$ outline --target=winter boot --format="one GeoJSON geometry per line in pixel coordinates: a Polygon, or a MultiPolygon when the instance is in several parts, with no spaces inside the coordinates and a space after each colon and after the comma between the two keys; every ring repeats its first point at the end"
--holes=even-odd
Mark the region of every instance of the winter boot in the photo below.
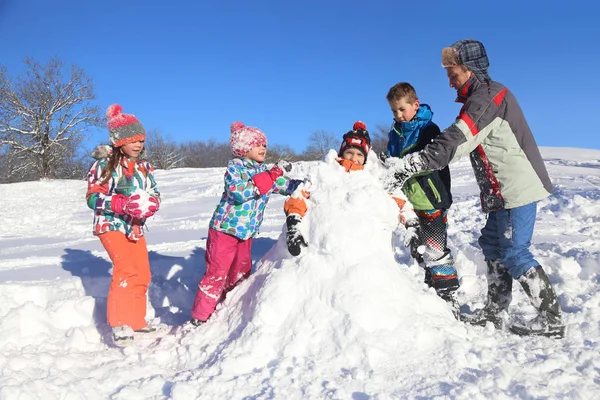
{"type": "Polygon", "coordinates": [[[485,326],[487,322],[492,322],[497,329],[501,329],[504,322],[502,316],[502,312],[507,311],[512,299],[512,287],[513,279],[507,268],[497,260],[491,260],[487,262],[487,277],[488,285],[487,300],[484,308],[473,315],[462,315],[461,317],[464,321],[474,325],[485,326]]]}
{"type": "Polygon", "coordinates": [[[154,326],[147,325],[146,327],[136,330],[133,332],[140,333],[152,333],[157,331],[157,328],[154,326]]]}
{"type": "Polygon", "coordinates": [[[199,319],[193,318],[191,318],[190,322],[193,326],[198,327],[205,323],[206,322],[199,319]]]}
{"type": "Polygon", "coordinates": [[[120,346],[126,346],[132,343],[134,339],[134,332],[132,328],[126,325],[122,326],[114,327],[112,329],[113,341],[115,345],[120,346]]]}
{"type": "Polygon", "coordinates": [[[458,319],[460,312],[460,308],[456,296],[456,291],[460,286],[456,270],[454,267],[454,261],[451,254],[448,250],[443,256],[436,260],[419,262],[419,265],[425,266],[425,278],[424,282],[430,287],[434,288],[439,297],[446,301],[449,305],[454,316],[458,319]]]}
{"type": "Polygon", "coordinates": [[[301,252],[301,247],[307,247],[307,243],[299,231],[298,226],[302,219],[299,215],[295,214],[290,214],[286,220],[287,229],[286,238],[286,243],[289,251],[292,256],[298,256],[301,252]]]}
{"type": "Polygon", "coordinates": [[[424,282],[429,288],[434,287],[432,275],[431,270],[430,268],[424,267],[425,273],[424,278],[424,282]]]}
{"type": "Polygon", "coordinates": [[[562,322],[560,307],[556,294],[545,272],[541,266],[530,268],[530,269],[518,279],[524,290],[539,313],[533,320],[526,324],[516,324],[510,327],[511,332],[520,335],[538,335],[557,338],[564,338],[564,326],[562,322]]]}
{"type": "Polygon", "coordinates": [[[456,294],[456,289],[448,290],[450,289],[443,289],[435,291],[439,297],[446,301],[450,307],[451,311],[456,319],[459,319],[460,315],[460,306],[457,299],[456,294]]]}

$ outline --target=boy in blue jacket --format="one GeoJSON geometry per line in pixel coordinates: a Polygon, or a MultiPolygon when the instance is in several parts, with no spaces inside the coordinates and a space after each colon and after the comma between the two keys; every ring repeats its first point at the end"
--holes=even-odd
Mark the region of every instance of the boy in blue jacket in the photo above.
{"type": "MultiPolygon", "coordinates": [[[[437,294],[452,306],[454,315],[458,315],[459,306],[454,292],[460,287],[451,251],[447,246],[447,212],[452,203],[452,198],[450,190],[451,182],[449,168],[434,171],[427,171],[409,178],[401,188],[416,211],[417,219],[406,221],[407,231],[404,242],[411,250],[411,254],[425,270],[425,282],[436,290],[437,294]]],[[[388,136],[386,156],[402,158],[407,154],[421,150],[425,145],[440,134],[440,129],[432,120],[433,113],[427,104],[421,104],[412,85],[402,81],[391,88],[386,97],[394,117],[394,122],[388,136]]]]}

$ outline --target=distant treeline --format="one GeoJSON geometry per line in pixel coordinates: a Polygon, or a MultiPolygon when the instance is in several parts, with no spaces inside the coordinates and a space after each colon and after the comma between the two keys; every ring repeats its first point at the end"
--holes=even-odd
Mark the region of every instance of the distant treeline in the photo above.
{"type": "MultiPolygon", "coordinates": [[[[95,101],[96,97],[92,79],[86,75],[84,70],[74,65],[68,67],[58,58],[51,59],[47,64],[41,64],[30,58],[24,61],[28,69],[21,75],[12,78],[4,66],[0,65],[0,183],[10,183],[46,179],[84,179],[93,160],[83,146],[89,139],[90,128],[105,126],[106,121],[103,112],[95,101]]],[[[156,169],[224,167],[232,157],[229,143],[213,140],[178,143],[171,139],[171,134],[164,134],[155,128],[148,131],[146,144],[147,156],[156,169]]],[[[320,130],[307,134],[307,149],[299,154],[287,145],[273,145],[268,147],[267,162],[275,162],[282,158],[291,161],[308,161],[321,159],[329,149],[339,149],[342,133],[331,133],[320,130]]],[[[377,126],[371,132],[373,150],[377,152],[385,150],[387,127],[377,126]]]]}

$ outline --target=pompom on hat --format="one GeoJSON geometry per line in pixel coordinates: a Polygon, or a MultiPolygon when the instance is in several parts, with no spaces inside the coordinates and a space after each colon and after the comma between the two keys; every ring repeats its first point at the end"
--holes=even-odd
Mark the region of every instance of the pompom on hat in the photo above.
{"type": "Polygon", "coordinates": [[[252,148],[263,145],[267,147],[267,139],[265,134],[258,128],[249,126],[245,126],[242,122],[233,122],[230,127],[230,146],[233,154],[238,157],[242,157],[247,153],[252,150],[252,148]]]}
{"type": "Polygon", "coordinates": [[[343,140],[340,148],[338,154],[339,157],[342,157],[345,150],[349,148],[357,148],[364,154],[366,163],[368,153],[371,147],[371,140],[365,124],[361,120],[354,123],[352,130],[347,132],[343,137],[343,140]]]}
{"type": "Polygon", "coordinates": [[[144,141],[146,138],[146,132],[143,126],[140,122],[134,115],[122,113],[122,106],[118,104],[110,105],[105,113],[108,119],[107,125],[109,132],[109,140],[114,147],[120,147],[129,143],[133,143],[139,141],[144,141]]]}
{"type": "Polygon", "coordinates": [[[463,65],[473,72],[479,81],[484,82],[492,81],[488,73],[489,61],[485,48],[481,42],[473,39],[464,39],[456,42],[449,47],[444,48],[442,51],[442,66],[447,67],[463,65]]]}

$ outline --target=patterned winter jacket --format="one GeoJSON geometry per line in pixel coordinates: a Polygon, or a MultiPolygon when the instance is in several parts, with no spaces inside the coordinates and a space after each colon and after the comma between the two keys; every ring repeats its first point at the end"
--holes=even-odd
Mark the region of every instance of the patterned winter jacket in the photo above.
{"type": "Polygon", "coordinates": [[[469,153],[475,176],[480,189],[481,205],[484,212],[515,208],[538,201],[548,196],[552,191],[552,185],[537,145],[516,98],[506,87],[497,82],[482,83],[473,76],[458,92],[457,101],[464,104],[455,122],[421,151],[408,156],[408,162],[419,171],[444,168],[451,162],[469,153]]]}
{"type": "Polygon", "coordinates": [[[153,168],[145,159],[130,160],[124,157],[119,165],[112,174],[110,179],[104,184],[100,184],[100,178],[108,162],[109,158],[102,158],[95,162],[90,169],[87,176],[88,186],[86,197],[88,207],[95,211],[93,225],[93,235],[99,235],[109,231],[121,231],[132,241],[138,240],[143,234],[143,226],[146,219],[138,219],[126,214],[118,214],[113,212],[111,206],[112,196],[118,194],[129,195],[138,188],[145,190],[151,195],[160,198],[160,194],[157,187],[153,172],[153,168]]]}
{"type": "MultiPolygon", "coordinates": [[[[414,118],[410,122],[394,123],[388,135],[387,154],[402,158],[408,154],[420,151],[436,137],[440,134],[440,128],[432,121],[433,113],[427,104],[421,104],[414,118]]],[[[440,170],[424,171],[410,178],[403,186],[403,190],[414,209],[420,210],[448,209],[452,204],[450,168],[446,167],[440,170]]]]}
{"type": "Polygon", "coordinates": [[[264,210],[272,192],[284,195],[289,195],[296,189],[301,182],[300,180],[292,180],[285,176],[281,176],[274,182],[272,190],[261,196],[251,179],[255,174],[269,170],[265,164],[243,158],[235,158],[229,161],[224,177],[224,192],[209,224],[210,228],[236,237],[243,240],[251,238],[257,234],[264,217],[264,210]]]}

